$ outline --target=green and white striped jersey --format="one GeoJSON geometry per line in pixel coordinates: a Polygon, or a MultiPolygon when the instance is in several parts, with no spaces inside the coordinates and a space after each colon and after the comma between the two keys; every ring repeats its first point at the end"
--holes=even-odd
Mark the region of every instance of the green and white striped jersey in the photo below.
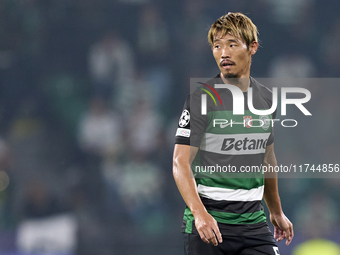
{"type": "MultiPolygon", "coordinates": [[[[261,202],[263,197],[264,185],[264,178],[262,168],[266,147],[274,142],[271,120],[275,118],[275,114],[259,116],[252,113],[249,109],[247,103],[248,92],[244,92],[245,110],[243,115],[233,115],[233,100],[232,93],[227,89],[217,89],[213,92],[219,96],[220,103],[216,103],[213,97],[207,97],[206,115],[203,115],[201,106],[202,94],[207,94],[208,88],[214,87],[214,84],[224,84],[220,78],[215,78],[205,83],[207,90],[202,90],[201,86],[187,97],[176,134],[176,144],[184,144],[200,148],[191,166],[193,174],[196,180],[199,195],[207,210],[218,222],[221,233],[225,235],[251,235],[270,232],[261,202]]],[[[253,105],[255,109],[260,110],[270,109],[272,105],[272,94],[270,90],[250,77],[250,85],[253,91],[253,105]]],[[[189,208],[185,207],[183,231],[187,233],[197,232],[194,226],[194,218],[189,208]]]]}

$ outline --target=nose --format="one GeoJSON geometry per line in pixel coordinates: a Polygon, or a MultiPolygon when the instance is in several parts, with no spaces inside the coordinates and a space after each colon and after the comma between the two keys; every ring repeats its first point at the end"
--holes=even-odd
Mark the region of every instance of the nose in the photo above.
{"type": "Polygon", "coordinates": [[[230,52],[229,47],[223,47],[222,50],[221,58],[230,58],[230,52]]]}

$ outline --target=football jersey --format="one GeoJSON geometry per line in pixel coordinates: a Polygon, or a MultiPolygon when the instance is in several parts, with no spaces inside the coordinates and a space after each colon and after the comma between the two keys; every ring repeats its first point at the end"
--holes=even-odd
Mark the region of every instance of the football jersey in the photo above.
{"type": "MultiPolygon", "coordinates": [[[[191,169],[196,181],[198,193],[206,209],[218,222],[221,233],[225,235],[251,235],[265,233],[270,231],[266,222],[266,218],[261,201],[263,197],[264,185],[264,176],[262,172],[262,168],[266,147],[274,142],[272,124],[271,120],[275,118],[275,113],[266,115],[255,115],[248,109],[248,91],[243,93],[244,99],[244,115],[233,115],[233,96],[230,90],[223,88],[214,88],[214,84],[223,84],[223,80],[217,77],[204,83],[199,84],[198,88],[187,97],[184,108],[179,120],[175,143],[193,146],[199,149],[191,165],[191,169]],[[202,110],[202,105],[205,101],[205,110],[202,110]],[[201,96],[206,94],[204,102],[201,96]]],[[[272,105],[272,94],[270,90],[250,76],[250,86],[253,92],[252,99],[254,108],[258,110],[269,110],[272,105]]],[[[189,208],[186,207],[183,220],[183,232],[188,233],[196,232],[194,225],[194,218],[189,208]]]]}

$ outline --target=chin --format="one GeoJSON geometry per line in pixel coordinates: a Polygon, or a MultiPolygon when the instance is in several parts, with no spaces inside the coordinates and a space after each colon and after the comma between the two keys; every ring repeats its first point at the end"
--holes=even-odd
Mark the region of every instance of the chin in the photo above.
{"type": "Polygon", "coordinates": [[[232,73],[225,73],[227,74],[223,74],[223,77],[227,79],[230,78],[238,78],[237,75],[238,74],[232,73]]]}

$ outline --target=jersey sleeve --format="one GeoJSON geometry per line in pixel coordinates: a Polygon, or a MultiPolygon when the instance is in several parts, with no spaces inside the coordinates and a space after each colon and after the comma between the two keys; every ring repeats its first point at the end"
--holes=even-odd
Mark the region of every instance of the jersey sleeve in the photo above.
{"type": "Polygon", "coordinates": [[[176,133],[175,144],[181,144],[188,145],[196,147],[199,147],[203,136],[205,132],[207,124],[207,116],[201,114],[201,108],[200,97],[198,93],[196,94],[192,94],[188,96],[186,100],[181,114],[179,119],[178,126],[176,133]]]}
{"type": "MultiPolygon", "coordinates": [[[[272,124],[271,134],[270,132],[270,134],[267,142],[267,146],[268,146],[274,143],[274,128],[272,124]]],[[[275,111],[272,116],[273,116],[272,119],[275,119],[276,117],[276,109],[275,111]]]]}

